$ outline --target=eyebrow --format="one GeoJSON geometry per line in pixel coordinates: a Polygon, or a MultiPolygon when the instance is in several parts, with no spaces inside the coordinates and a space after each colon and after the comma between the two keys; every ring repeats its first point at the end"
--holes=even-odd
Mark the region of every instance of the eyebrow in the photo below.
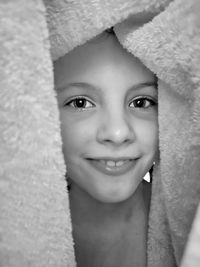
{"type": "Polygon", "coordinates": [[[60,92],[64,91],[69,88],[72,87],[82,88],[91,90],[95,90],[98,91],[102,89],[92,84],[84,82],[71,82],[73,83],[68,83],[68,84],[62,87],[59,87],[56,89],[60,92]]]}
{"type": "MultiPolygon", "coordinates": [[[[75,87],[79,88],[88,89],[92,91],[101,91],[101,88],[97,86],[90,83],[82,82],[71,82],[73,83],[68,83],[67,85],[62,87],[58,87],[57,90],[58,92],[62,92],[71,87],[75,87]]],[[[128,89],[128,92],[134,90],[139,90],[146,87],[157,87],[157,85],[156,81],[147,81],[149,82],[144,82],[136,84],[135,84],[128,89]]]]}

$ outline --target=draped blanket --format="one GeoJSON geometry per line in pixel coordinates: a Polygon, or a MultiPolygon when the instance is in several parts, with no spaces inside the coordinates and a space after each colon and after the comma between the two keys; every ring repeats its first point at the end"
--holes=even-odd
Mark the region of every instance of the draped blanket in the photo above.
{"type": "Polygon", "coordinates": [[[78,0],[0,0],[0,267],[7,267],[50,267],[76,267],[73,245],[72,230],[65,176],[66,168],[62,152],[59,116],[54,87],[52,61],[60,57],[113,25],[118,39],[124,48],[139,58],[158,78],[159,112],[159,136],[160,162],[154,171],[148,235],[148,267],[198,267],[200,260],[200,207],[198,208],[200,201],[200,37],[200,0],[78,0]]]}

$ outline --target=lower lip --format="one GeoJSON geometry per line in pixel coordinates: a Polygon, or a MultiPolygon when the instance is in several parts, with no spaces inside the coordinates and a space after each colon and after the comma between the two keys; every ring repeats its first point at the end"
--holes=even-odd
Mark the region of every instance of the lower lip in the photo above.
{"type": "Polygon", "coordinates": [[[89,163],[97,170],[107,175],[114,176],[118,176],[123,175],[127,173],[132,169],[135,167],[137,160],[129,160],[125,162],[122,166],[116,166],[114,167],[108,166],[100,161],[101,160],[97,160],[89,159],[89,163]]]}

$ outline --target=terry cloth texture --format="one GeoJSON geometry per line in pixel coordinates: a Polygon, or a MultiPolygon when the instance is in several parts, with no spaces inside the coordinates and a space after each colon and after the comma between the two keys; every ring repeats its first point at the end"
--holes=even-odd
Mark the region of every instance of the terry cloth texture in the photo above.
{"type": "Polygon", "coordinates": [[[55,60],[62,56],[78,45],[80,45],[106,29],[125,19],[131,14],[137,14],[139,20],[149,18],[160,12],[171,0],[108,0],[64,0],[44,0],[47,10],[47,17],[49,26],[52,57],[55,60]]]}
{"type": "Polygon", "coordinates": [[[66,190],[66,183],[64,178],[65,168],[61,150],[61,144],[59,118],[53,85],[52,64],[49,49],[48,32],[45,17],[45,10],[41,0],[11,0],[7,1],[0,1],[0,132],[0,267],[38,267],[75,266],[71,232],[71,227],[66,190]]]}
{"type": "Polygon", "coordinates": [[[199,205],[193,225],[186,248],[182,261],[182,263],[181,267],[191,267],[189,266],[195,267],[199,267],[200,259],[199,251],[200,243],[200,205],[199,205]]]}
{"type": "MultiPolygon", "coordinates": [[[[159,109],[160,164],[156,168],[154,174],[149,226],[148,247],[148,267],[170,267],[179,266],[188,267],[200,261],[199,251],[200,247],[199,231],[200,223],[199,213],[195,214],[200,198],[200,185],[199,181],[200,167],[200,11],[200,0],[79,0],[44,0],[53,60],[57,59],[77,46],[82,44],[107,28],[115,25],[115,31],[120,42],[129,51],[138,57],[158,76],[159,109]]],[[[65,167],[61,147],[60,126],[55,94],[53,90],[53,78],[52,63],[50,58],[48,36],[43,5],[41,0],[11,0],[0,2],[0,85],[0,244],[0,267],[55,266],[75,266],[70,216],[65,181],[65,167]]]]}

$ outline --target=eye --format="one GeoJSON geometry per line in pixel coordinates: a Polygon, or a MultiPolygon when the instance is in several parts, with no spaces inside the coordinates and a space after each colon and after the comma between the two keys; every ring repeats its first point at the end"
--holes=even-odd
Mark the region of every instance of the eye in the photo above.
{"type": "Polygon", "coordinates": [[[144,109],[148,109],[149,108],[157,105],[157,102],[151,98],[147,97],[139,97],[130,102],[129,107],[134,108],[144,109]]]}
{"type": "Polygon", "coordinates": [[[77,97],[71,100],[66,103],[65,102],[65,106],[69,106],[73,108],[81,109],[85,109],[94,107],[94,104],[90,101],[83,97],[77,97]]]}

